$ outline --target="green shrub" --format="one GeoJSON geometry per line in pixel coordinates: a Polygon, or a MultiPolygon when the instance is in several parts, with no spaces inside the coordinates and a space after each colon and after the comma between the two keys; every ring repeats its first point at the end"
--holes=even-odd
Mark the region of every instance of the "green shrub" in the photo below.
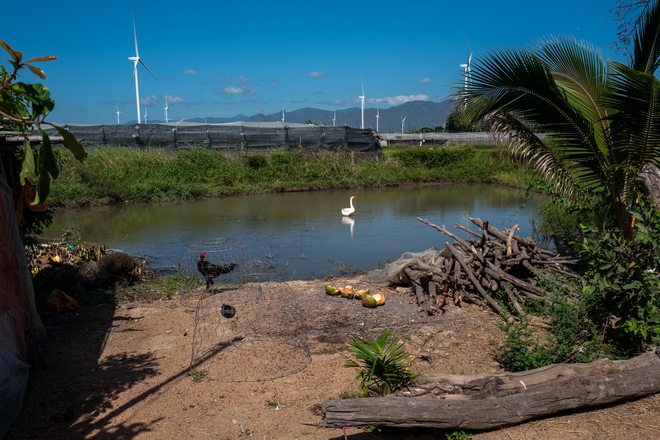
{"type": "Polygon", "coordinates": [[[631,212],[635,219],[634,237],[626,242],[619,231],[601,231],[596,227],[583,226],[584,238],[581,244],[580,252],[582,267],[587,283],[583,289],[583,293],[591,319],[600,327],[602,333],[607,335],[619,348],[622,353],[633,354],[642,351],[648,343],[660,341],[660,317],[657,310],[660,305],[660,282],[657,270],[660,265],[660,211],[646,202],[642,202],[631,212]]]}
{"type": "Polygon", "coordinates": [[[394,156],[406,166],[417,166],[421,165],[428,168],[445,167],[468,159],[474,157],[474,149],[470,147],[465,148],[449,149],[433,149],[411,148],[395,151],[394,156]]]}
{"type": "Polygon", "coordinates": [[[266,167],[268,164],[268,160],[266,155],[260,154],[256,154],[247,156],[246,161],[246,165],[250,168],[257,170],[266,167]]]}
{"type": "Polygon", "coordinates": [[[413,357],[404,350],[404,343],[400,343],[397,337],[392,336],[391,331],[384,331],[376,341],[367,341],[363,339],[352,337],[347,341],[349,352],[354,358],[347,357],[348,361],[343,365],[348,368],[359,368],[360,370],[356,377],[363,396],[367,396],[373,387],[377,393],[383,396],[394,392],[414,379],[418,374],[409,370],[413,357]]]}

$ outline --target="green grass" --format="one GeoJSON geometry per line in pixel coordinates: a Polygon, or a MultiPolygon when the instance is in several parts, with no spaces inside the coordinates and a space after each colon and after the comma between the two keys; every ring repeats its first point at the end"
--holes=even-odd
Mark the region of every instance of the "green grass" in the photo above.
{"type": "Polygon", "coordinates": [[[519,165],[510,163],[496,150],[461,147],[449,147],[445,149],[390,148],[380,155],[365,155],[324,151],[311,153],[276,150],[270,152],[245,155],[219,153],[213,150],[194,148],[169,153],[156,149],[90,149],[88,159],[82,164],[77,162],[67,150],[56,150],[61,171],[59,178],[53,182],[49,201],[53,206],[68,207],[122,203],[146,203],[282,191],[316,190],[363,187],[380,187],[439,182],[494,183],[523,187],[530,181],[528,174],[519,165]]]}

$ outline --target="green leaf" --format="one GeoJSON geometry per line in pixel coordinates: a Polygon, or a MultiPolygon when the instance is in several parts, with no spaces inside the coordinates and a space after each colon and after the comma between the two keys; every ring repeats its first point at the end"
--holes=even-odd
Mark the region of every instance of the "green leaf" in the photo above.
{"type": "Polygon", "coordinates": [[[88,154],[85,150],[83,145],[69,132],[65,129],[53,124],[49,124],[54,127],[63,138],[63,142],[64,146],[70,150],[78,161],[83,162],[88,154]]]}
{"type": "Polygon", "coordinates": [[[28,84],[23,84],[25,91],[25,97],[32,105],[33,117],[43,116],[47,116],[54,107],[56,103],[51,98],[49,89],[41,84],[40,83],[28,84]]]}
{"type": "Polygon", "coordinates": [[[43,139],[38,156],[38,179],[37,190],[39,197],[37,198],[41,201],[45,201],[50,191],[50,181],[57,178],[59,174],[59,168],[51,146],[49,137],[46,132],[40,131],[43,139]]]}
{"type": "Polygon", "coordinates": [[[20,183],[24,186],[26,184],[26,180],[30,182],[31,184],[36,185],[38,178],[35,165],[34,154],[28,139],[27,140],[27,136],[24,142],[24,154],[22,170],[19,176],[20,183]]]}

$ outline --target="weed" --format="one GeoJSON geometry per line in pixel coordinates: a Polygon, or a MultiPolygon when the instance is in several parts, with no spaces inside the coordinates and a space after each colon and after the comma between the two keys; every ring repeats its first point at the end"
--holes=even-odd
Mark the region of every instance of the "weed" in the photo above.
{"type": "Polygon", "coordinates": [[[186,377],[191,377],[193,382],[196,383],[201,383],[208,375],[208,371],[204,370],[200,370],[194,372],[190,371],[186,373],[186,377]]]}
{"type": "Polygon", "coordinates": [[[474,434],[467,433],[463,431],[453,431],[455,432],[445,434],[446,439],[449,440],[467,440],[472,438],[474,434]]]}

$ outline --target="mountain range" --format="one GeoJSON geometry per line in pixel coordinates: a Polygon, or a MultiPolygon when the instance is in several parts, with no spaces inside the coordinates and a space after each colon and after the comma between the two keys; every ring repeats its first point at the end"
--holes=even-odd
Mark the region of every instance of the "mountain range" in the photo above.
{"type": "MultiPolygon", "coordinates": [[[[377,129],[376,113],[379,113],[378,126],[378,132],[385,133],[402,131],[402,121],[405,117],[403,131],[407,132],[411,129],[418,130],[424,127],[432,128],[444,125],[446,119],[453,107],[453,101],[446,100],[441,102],[423,101],[410,101],[400,105],[391,107],[385,109],[365,108],[364,115],[364,122],[365,128],[377,129]]],[[[302,123],[309,121],[320,125],[333,126],[333,117],[337,126],[344,125],[357,128],[361,127],[361,109],[357,107],[334,111],[307,107],[284,113],[285,122],[302,123]]],[[[250,117],[243,115],[239,115],[229,118],[198,118],[186,119],[187,122],[212,123],[225,123],[241,121],[250,122],[274,122],[282,120],[282,111],[269,115],[257,114],[250,117]]],[[[154,123],[164,121],[149,120],[154,123]]]]}

